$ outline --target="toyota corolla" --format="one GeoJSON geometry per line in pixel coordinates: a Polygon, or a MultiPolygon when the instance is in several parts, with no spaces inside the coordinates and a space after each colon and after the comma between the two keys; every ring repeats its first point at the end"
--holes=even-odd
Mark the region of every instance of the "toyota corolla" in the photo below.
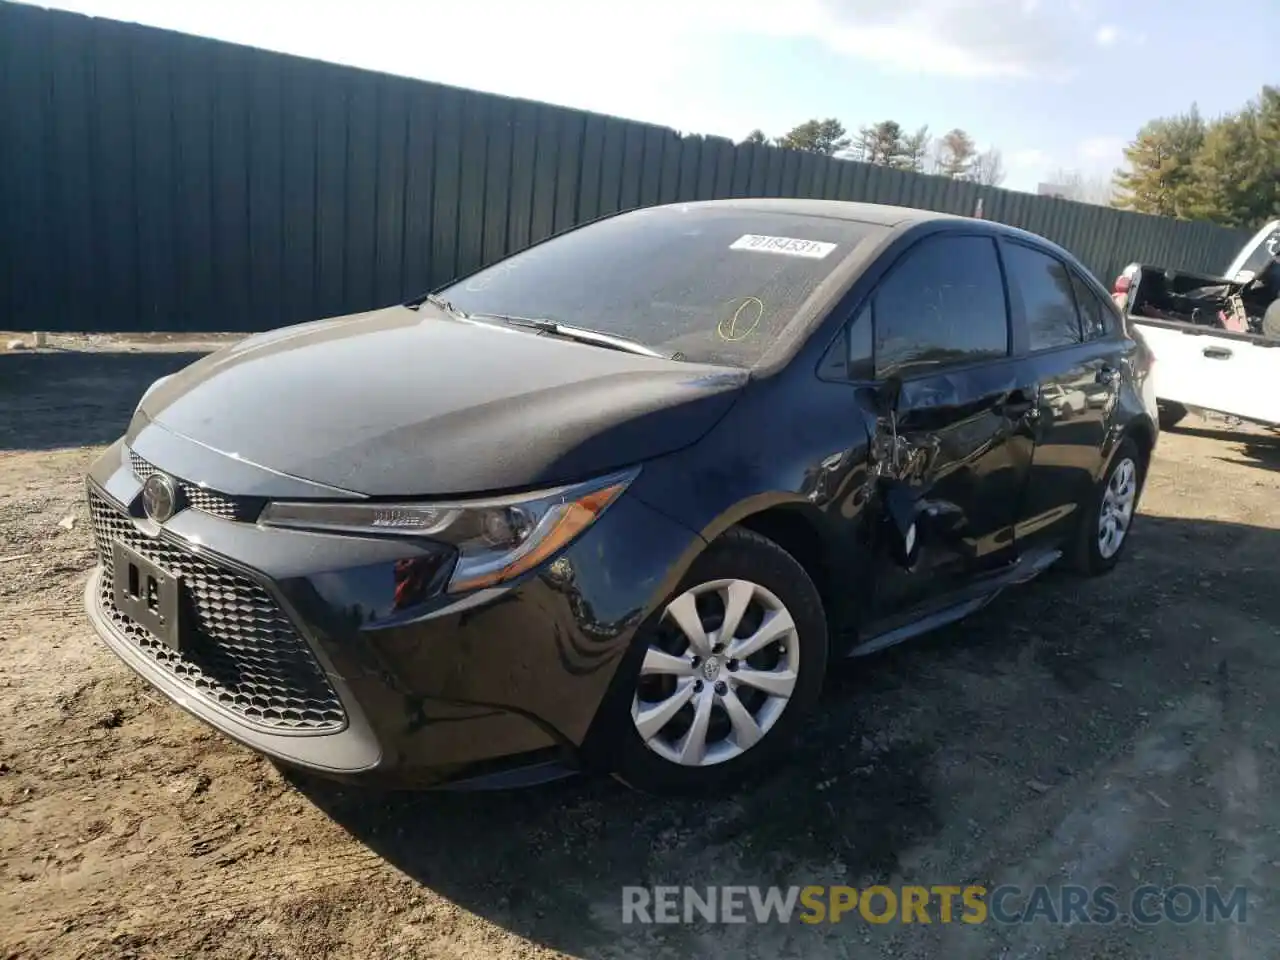
{"type": "Polygon", "coordinates": [[[1071,255],[1036,236],[987,222],[882,206],[803,200],[733,200],[658,207],[612,216],[548,240],[406,305],[254,335],[152,385],[124,434],[90,469],[87,494],[99,559],[85,599],[98,634],[130,667],[188,712],[277,762],[337,777],[412,785],[514,786],[582,769],[610,772],[637,788],[659,792],[720,788],[781,754],[803,730],[833,659],[870,653],[966,614],[1061,559],[1087,574],[1111,569],[1127,539],[1158,430],[1143,393],[1148,365],[1106,292],[1071,255]]]}

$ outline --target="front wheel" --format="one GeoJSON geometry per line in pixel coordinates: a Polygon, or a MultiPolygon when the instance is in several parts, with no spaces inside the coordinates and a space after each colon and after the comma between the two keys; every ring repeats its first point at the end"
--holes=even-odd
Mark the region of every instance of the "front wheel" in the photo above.
{"type": "Polygon", "coordinates": [[[1181,404],[1175,402],[1161,401],[1158,405],[1158,418],[1161,429],[1171,429],[1182,421],[1188,414],[1187,408],[1181,404]]]}
{"type": "Polygon", "coordinates": [[[615,725],[619,741],[614,767],[616,776],[633,788],[662,795],[721,790],[783,753],[820,692],[828,658],[826,620],[818,590],[801,565],[774,541],[737,527],[710,546],[694,564],[658,619],[637,638],[642,647],[629,680],[629,694],[618,703],[629,709],[629,717],[615,725]]]}
{"type": "Polygon", "coordinates": [[[1133,440],[1126,438],[1118,446],[1100,483],[1094,486],[1088,502],[1081,505],[1083,512],[1072,566],[1085,575],[1100,575],[1114,567],[1129,536],[1137,509],[1146,463],[1133,440]]]}

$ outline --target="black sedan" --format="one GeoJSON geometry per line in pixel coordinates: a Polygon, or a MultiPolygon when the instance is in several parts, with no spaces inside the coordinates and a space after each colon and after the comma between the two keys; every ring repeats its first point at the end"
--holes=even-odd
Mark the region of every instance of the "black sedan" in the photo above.
{"type": "Polygon", "coordinates": [[[1061,558],[1087,574],[1110,570],[1126,542],[1157,433],[1146,359],[1105,290],[1067,253],[1039,237],[988,222],[875,205],[802,200],[734,200],[664,206],[621,214],[562,234],[403,306],[255,335],[152,385],[124,435],[89,471],[88,497],[100,563],[86,594],[96,632],[128,665],[191,714],[284,764],[338,777],[413,785],[513,786],[588,768],[653,792],[716,788],[778,755],[816,703],[832,659],[869,653],[966,614],[1061,558]]]}

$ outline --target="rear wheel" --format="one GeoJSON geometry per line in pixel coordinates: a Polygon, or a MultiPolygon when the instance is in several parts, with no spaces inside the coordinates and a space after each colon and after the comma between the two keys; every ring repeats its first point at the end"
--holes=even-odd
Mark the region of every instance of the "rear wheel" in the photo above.
{"type": "Polygon", "coordinates": [[[1264,314],[1261,328],[1263,336],[1272,339],[1280,339],[1280,299],[1276,299],[1269,305],[1264,314]]]}
{"type": "Polygon", "coordinates": [[[819,593],[801,565],[777,544],[753,532],[735,528],[709,547],[695,563],[658,619],[637,638],[642,647],[629,676],[629,694],[618,701],[630,714],[615,725],[620,741],[614,767],[617,777],[634,788],[655,793],[689,793],[724,789],[748,772],[780,756],[820,692],[827,661],[826,621],[819,593]]]}
{"type": "Polygon", "coordinates": [[[1126,543],[1136,514],[1146,463],[1134,441],[1127,438],[1118,445],[1100,483],[1094,486],[1089,502],[1081,506],[1084,511],[1078,532],[1073,566],[1085,575],[1097,575],[1107,572],[1115,566],[1126,543]]]}

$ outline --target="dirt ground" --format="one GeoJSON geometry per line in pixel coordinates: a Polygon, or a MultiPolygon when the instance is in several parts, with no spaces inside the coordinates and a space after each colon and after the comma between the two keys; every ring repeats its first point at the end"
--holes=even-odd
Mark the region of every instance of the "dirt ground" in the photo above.
{"type": "Polygon", "coordinates": [[[0,359],[0,959],[207,956],[224,958],[539,957],[1083,957],[1262,958],[1280,955],[1280,727],[1280,639],[1278,439],[1197,419],[1162,438],[1129,554],[1111,576],[1089,582],[1052,572],[962,624],[838,670],[818,718],[786,769],[733,799],[716,802],[656,802],[603,780],[576,780],[512,794],[388,795],[284,780],[274,767],[162,702],[93,637],[81,609],[81,592],[93,560],[80,479],[98,449],[120,433],[144,385],[194,358],[175,344],[145,350],[86,340],[77,350],[13,351],[0,359]],[[1246,923],[1127,925],[870,925],[855,916],[838,926],[622,924],[621,887],[632,884],[1111,884],[1125,892],[1145,883],[1249,888],[1246,923]]]}

